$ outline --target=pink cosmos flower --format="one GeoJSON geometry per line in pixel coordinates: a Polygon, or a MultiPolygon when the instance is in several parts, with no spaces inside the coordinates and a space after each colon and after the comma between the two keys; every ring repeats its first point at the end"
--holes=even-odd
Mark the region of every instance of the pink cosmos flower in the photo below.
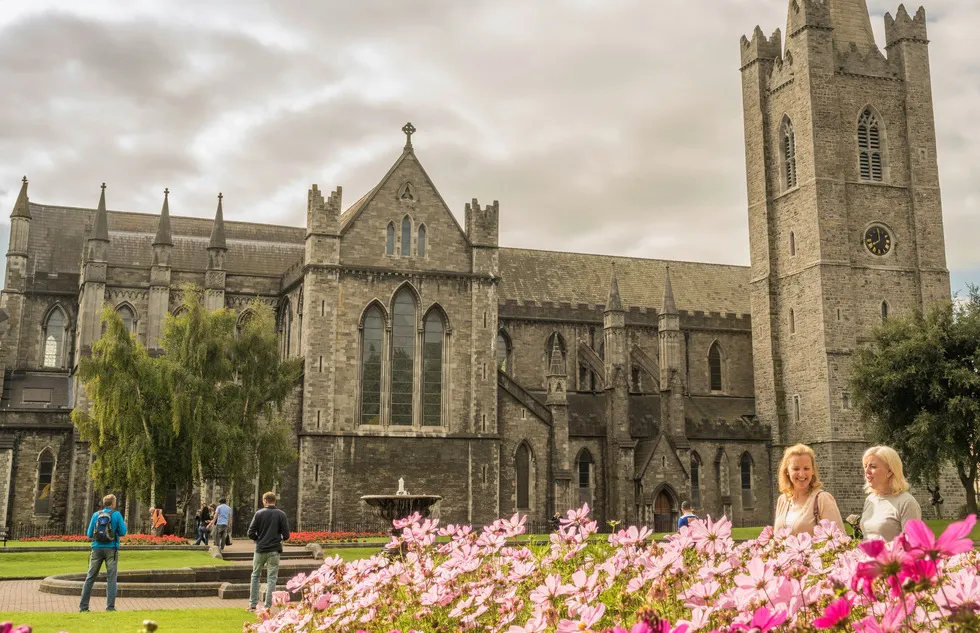
{"type": "Polygon", "coordinates": [[[980,612],[980,576],[970,569],[963,569],[946,575],[947,585],[934,598],[936,603],[945,615],[949,615],[954,609],[967,608],[980,612]]]}
{"type": "Polygon", "coordinates": [[[853,624],[854,630],[860,633],[901,633],[905,628],[904,618],[905,616],[905,610],[902,604],[898,604],[888,609],[880,621],[876,620],[874,616],[870,615],[853,624]]]}
{"type": "Polygon", "coordinates": [[[560,575],[556,574],[550,574],[545,579],[544,584],[537,587],[531,591],[529,598],[534,604],[541,604],[546,602],[550,602],[553,598],[567,593],[567,589],[563,584],[560,575]]]}
{"type": "Polygon", "coordinates": [[[960,553],[967,552],[973,549],[973,542],[969,535],[976,523],[977,519],[976,515],[969,515],[963,520],[950,524],[938,539],[924,522],[917,520],[911,520],[906,523],[903,537],[910,553],[917,557],[926,557],[934,559],[947,558],[960,553]]]}
{"type": "Polygon", "coordinates": [[[824,611],[824,615],[813,620],[813,626],[818,629],[826,629],[835,627],[849,616],[851,607],[851,602],[846,596],[830,603],[824,611]]]}
{"type": "Polygon", "coordinates": [[[290,595],[288,591],[274,591],[272,597],[272,604],[275,606],[284,606],[290,602],[290,595]]]}
{"type": "Polygon", "coordinates": [[[691,534],[695,541],[698,550],[708,554],[719,554],[724,553],[730,540],[731,534],[731,522],[725,517],[716,522],[708,515],[704,521],[697,521],[692,524],[691,534]]]}
{"type": "Polygon", "coordinates": [[[591,629],[601,619],[605,612],[606,607],[602,602],[595,606],[588,606],[580,608],[578,614],[578,620],[561,619],[559,622],[555,633],[580,633],[591,629]]]}
{"type": "Polygon", "coordinates": [[[507,633],[543,633],[548,629],[548,624],[543,615],[535,615],[530,618],[523,626],[513,625],[508,629],[507,633]]]}
{"type": "Polygon", "coordinates": [[[785,622],[787,618],[787,613],[781,610],[772,613],[767,607],[761,607],[755,611],[751,620],[747,623],[741,623],[733,625],[731,631],[746,631],[752,633],[768,633],[785,622]]]}

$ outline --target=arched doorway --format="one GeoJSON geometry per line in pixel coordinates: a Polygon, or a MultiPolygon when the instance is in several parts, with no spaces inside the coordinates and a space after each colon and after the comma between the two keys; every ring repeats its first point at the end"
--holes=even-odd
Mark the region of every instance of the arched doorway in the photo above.
{"type": "Polygon", "coordinates": [[[654,502],[654,532],[662,533],[665,532],[671,532],[675,530],[677,517],[675,516],[673,499],[666,489],[662,489],[657,495],[654,502]]]}

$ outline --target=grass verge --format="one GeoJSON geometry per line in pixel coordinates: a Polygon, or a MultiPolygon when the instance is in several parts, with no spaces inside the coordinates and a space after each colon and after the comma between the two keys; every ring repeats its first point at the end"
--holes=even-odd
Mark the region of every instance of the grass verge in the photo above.
{"type": "MultiPolygon", "coordinates": [[[[58,574],[88,571],[89,552],[70,552],[18,552],[6,553],[0,556],[0,578],[35,577],[43,577],[58,574]]],[[[228,564],[226,561],[212,558],[206,552],[190,551],[141,550],[134,551],[123,548],[119,554],[119,570],[150,569],[159,569],[228,564]]]]}
{"type": "Polygon", "coordinates": [[[3,621],[12,620],[15,625],[28,624],[33,627],[33,633],[59,633],[63,631],[69,633],[139,633],[144,620],[151,620],[158,623],[158,633],[175,633],[191,631],[201,631],[204,625],[209,633],[242,633],[243,623],[256,621],[254,617],[240,609],[192,609],[184,610],[127,611],[78,613],[28,612],[3,613],[3,621]]]}

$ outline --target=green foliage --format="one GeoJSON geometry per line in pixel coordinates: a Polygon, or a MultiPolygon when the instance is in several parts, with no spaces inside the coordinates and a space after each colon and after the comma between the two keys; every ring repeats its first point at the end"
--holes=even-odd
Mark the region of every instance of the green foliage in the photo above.
{"type": "Polygon", "coordinates": [[[163,354],[153,358],[131,335],[116,312],[107,306],[102,315],[106,331],[94,347],[92,357],[81,359],[79,373],[92,407],[87,414],[81,406],[73,411],[73,419],[85,439],[91,442],[95,456],[93,475],[97,484],[103,488],[137,491],[142,500],[158,501],[155,492],[176,484],[184,499],[195,482],[203,490],[205,480],[220,478],[224,484],[250,489],[255,476],[271,487],[286,464],[295,459],[290,425],[283,415],[285,402],[302,374],[302,359],[280,360],[272,309],[254,301],[238,332],[235,315],[227,310],[208,311],[202,302],[199,288],[184,287],[186,309],[166,320],[160,342],[163,354]]]}
{"type": "Polygon", "coordinates": [[[117,312],[107,306],[101,315],[106,331],[94,346],[91,356],[80,359],[78,373],[91,404],[89,413],[76,406],[71,415],[83,439],[91,443],[94,456],[92,472],[96,484],[104,488],[133,490],[145,502],[153,503],[156,490],[165,488],[171,480],[159,476],[167,470],[161,466],[174,460],[175,437],[166,422],[169,412],[169,390],[161,368],[134,339],[117,312]]]}
{"type": "MultiPolygon", "coordinates": [[[[245,613],[241,607],[235,608],[102,612],[97,611],[86,613],[29,612],[4,613],[4,618],[12,620],[16,623],[26,623],[32,625],[34,633],[59,633],[65,631],[72,633],[96,633],[115,632],[130,633],[145,630],[141,623],[152,619],[158,626],[157,633],[176,633],[205,630],[209,633],[241,633],[243,624],[256,622],[255,615],[245,613]],[[201,628],[206,622],[206,629],[201,628]]],[[[98,599],[93,599],[94,607],[98,599]]]]}
{"type": "Polygon", "coordinates": [[[976,496],[974,487],[980,462],[980,298],[977,288],[970,288],[969,299],[958,304],[944,303],[925,315],[917,312],[906,317],[889,318],[874,333],[872,342],[858,350],[853,368],[852,385],[856,404],[869,423],[871,440],[893,446],[901,453],[910,479],[918,483],[935,483],[943,466],[954,465],[966,492],[968,512],[976,512],[976,496]]]}

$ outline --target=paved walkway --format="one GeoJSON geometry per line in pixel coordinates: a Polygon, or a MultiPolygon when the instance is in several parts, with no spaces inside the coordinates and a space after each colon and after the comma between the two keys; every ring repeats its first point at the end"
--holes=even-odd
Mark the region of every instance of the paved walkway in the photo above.
{"type": "MultiPolygon", "coordinates": [[[[22,581],[0,581],[0,603],[3,612],[73,612],[78,610],[79,596],[68,596],[39,592],[40,580],[24,580],[22,581]]],[[[245,609],[248,605],[248,599],[223,599],[215,597],[167,598],[117,597],[116,608],[120,611],[172,609],[230,608],[245,609]]],[[[104,611],[106,598],[93,596],[90,603],[91,611],[104,611]]]]}
{"type": "MultiPolygon", "coordinates": [[[[79,596],[69,596],[40,592],[39,587],[42,580],[13,580],[0,582],[0,612],[73,612],[78,610],[79,596]]],[[[115,608],[120,611],[176,609],[231,608],[245,609],[248,605],[248,599],[223,599],[215,597],[201,597],[179,598],[117,597],[115,608]]],[[[254,544],[246,539],[237,539],[224,551],[245,552],[252,553],[254,544]]],[[[92,596],[90,606],[92,611],[103,611],[105,607],[105,597],[92,596]]],[[[280,573],[280,581],[289,580],[280,573]]]]}

